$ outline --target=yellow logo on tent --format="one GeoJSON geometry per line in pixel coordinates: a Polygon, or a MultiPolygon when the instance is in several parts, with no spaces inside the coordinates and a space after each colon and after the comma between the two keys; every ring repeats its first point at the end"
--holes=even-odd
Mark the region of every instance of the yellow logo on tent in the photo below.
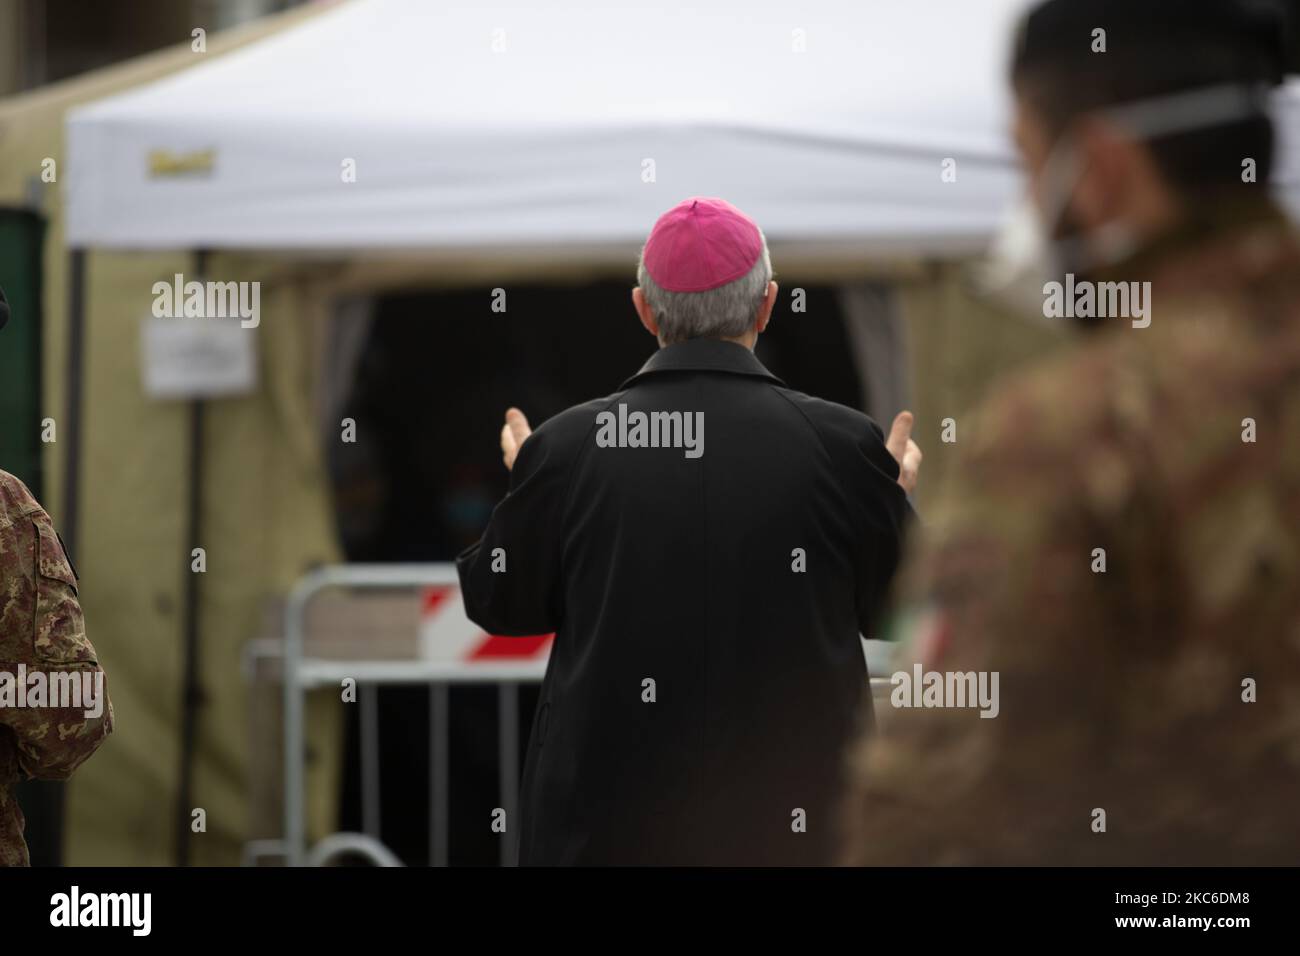
{"type": "Polygon", "coordinates": [[[196,175],[205,175],[211,173],[215,158],[215,150],[210,149],[188,153],[176,153],[162,149],[151,151],[148,156],[150,176],[155,178],[175,176],[196,175]]]}

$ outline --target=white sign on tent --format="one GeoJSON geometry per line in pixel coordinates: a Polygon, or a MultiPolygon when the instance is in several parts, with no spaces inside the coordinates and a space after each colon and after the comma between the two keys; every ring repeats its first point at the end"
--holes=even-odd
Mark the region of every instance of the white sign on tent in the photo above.
{"type": "Polygon", "coordinates": [[[158,399],[185,399],[227,397],[253,392],[257,383],[254,330],[241,327],[239,318],[158,318],[150,316],[141,321],[141,366],[144,390],[147,396],[158,399]]]}

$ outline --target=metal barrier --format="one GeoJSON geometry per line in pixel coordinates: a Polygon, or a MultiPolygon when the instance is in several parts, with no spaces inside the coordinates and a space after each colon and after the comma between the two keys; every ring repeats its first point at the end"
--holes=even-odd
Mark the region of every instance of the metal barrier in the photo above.
{"type": "MultiPolygon", "coordinates": [[[[383,684],[429,684],[432,690],[430,783],[432,788],[430,860],[435,867],[447,865],[449,820],[448,803],[448,690],[453,683],[495,683],[499,685],[501,797],[509,828],[515,823],[519,783],[518,684],[542,680],[546,661],[482,661],[471,663],[442,660],[335,660],[312,658],[304,653],[306,613],[309,603],[323,591],[334,588],[365,589],[423,588],[459,585],[453,564],[403,565],[351,565],[325,566],[306,575],[292,589],[285,609],[283,673],[284,787],[284,848],[287,865],[298,866],[307,862],[305,824],[305,758],[304,713],[306,692],[314,687],[340,686],[345,679],[354,678],[361,692],[362,814],[365,833],[376,841],[379,833],[379,795],[377,687],[383,684]]],[[[514,838],[502,837],[502,865],[513,865],[514,838]]]]}
{"type": "Polygon", "coordinates": [[[312,848],[307,860],[308,866],[319,867],[324,866],[334,859],[354,855],[364,856],[377,866],[386,867],[403,867],[404,865],[395,854],[380,842],[364,834],[350,833],[337,833],[323,839],[312,848]]]}

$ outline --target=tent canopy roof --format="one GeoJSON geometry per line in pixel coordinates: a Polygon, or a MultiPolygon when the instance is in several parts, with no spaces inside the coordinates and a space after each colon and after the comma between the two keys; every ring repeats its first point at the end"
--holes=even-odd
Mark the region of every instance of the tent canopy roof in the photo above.
{"type": "Polygon", "coordinates": [[[1015,15],[1027,0],[931,0],[903,4],[722,0],[709,4],[561,0],[548,4],[348,0],[278,34],[119,96],[73,111],[68,127],[68,242],[72,245],[161,248],[352,249],[515,247],[637,243],[663,209],[690,195],[722,195],[754,216],[774,242],[865,243],[899,252],[952,252],[986,239],[1016,190],[1016,173],[1007,138],[1006,47],[1015,15]],[[955,182],[941,175],[947,158],[956,161],[955,182]]]}

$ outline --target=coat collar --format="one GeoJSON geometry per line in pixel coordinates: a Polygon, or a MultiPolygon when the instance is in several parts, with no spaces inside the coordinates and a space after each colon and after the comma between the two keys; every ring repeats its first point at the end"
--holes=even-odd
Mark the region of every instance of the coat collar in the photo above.
{"type": "Polygon", "coordinates": [[[731,342],[717,339],[692,339],[661,348],[651,356],[637,373],[623,382],[621,388],[627,388],[647,375],[663,372],[693,371],[720,372],[761,377],[782,386],[786,385],[768,370],[747,347],[731,342]]]}

